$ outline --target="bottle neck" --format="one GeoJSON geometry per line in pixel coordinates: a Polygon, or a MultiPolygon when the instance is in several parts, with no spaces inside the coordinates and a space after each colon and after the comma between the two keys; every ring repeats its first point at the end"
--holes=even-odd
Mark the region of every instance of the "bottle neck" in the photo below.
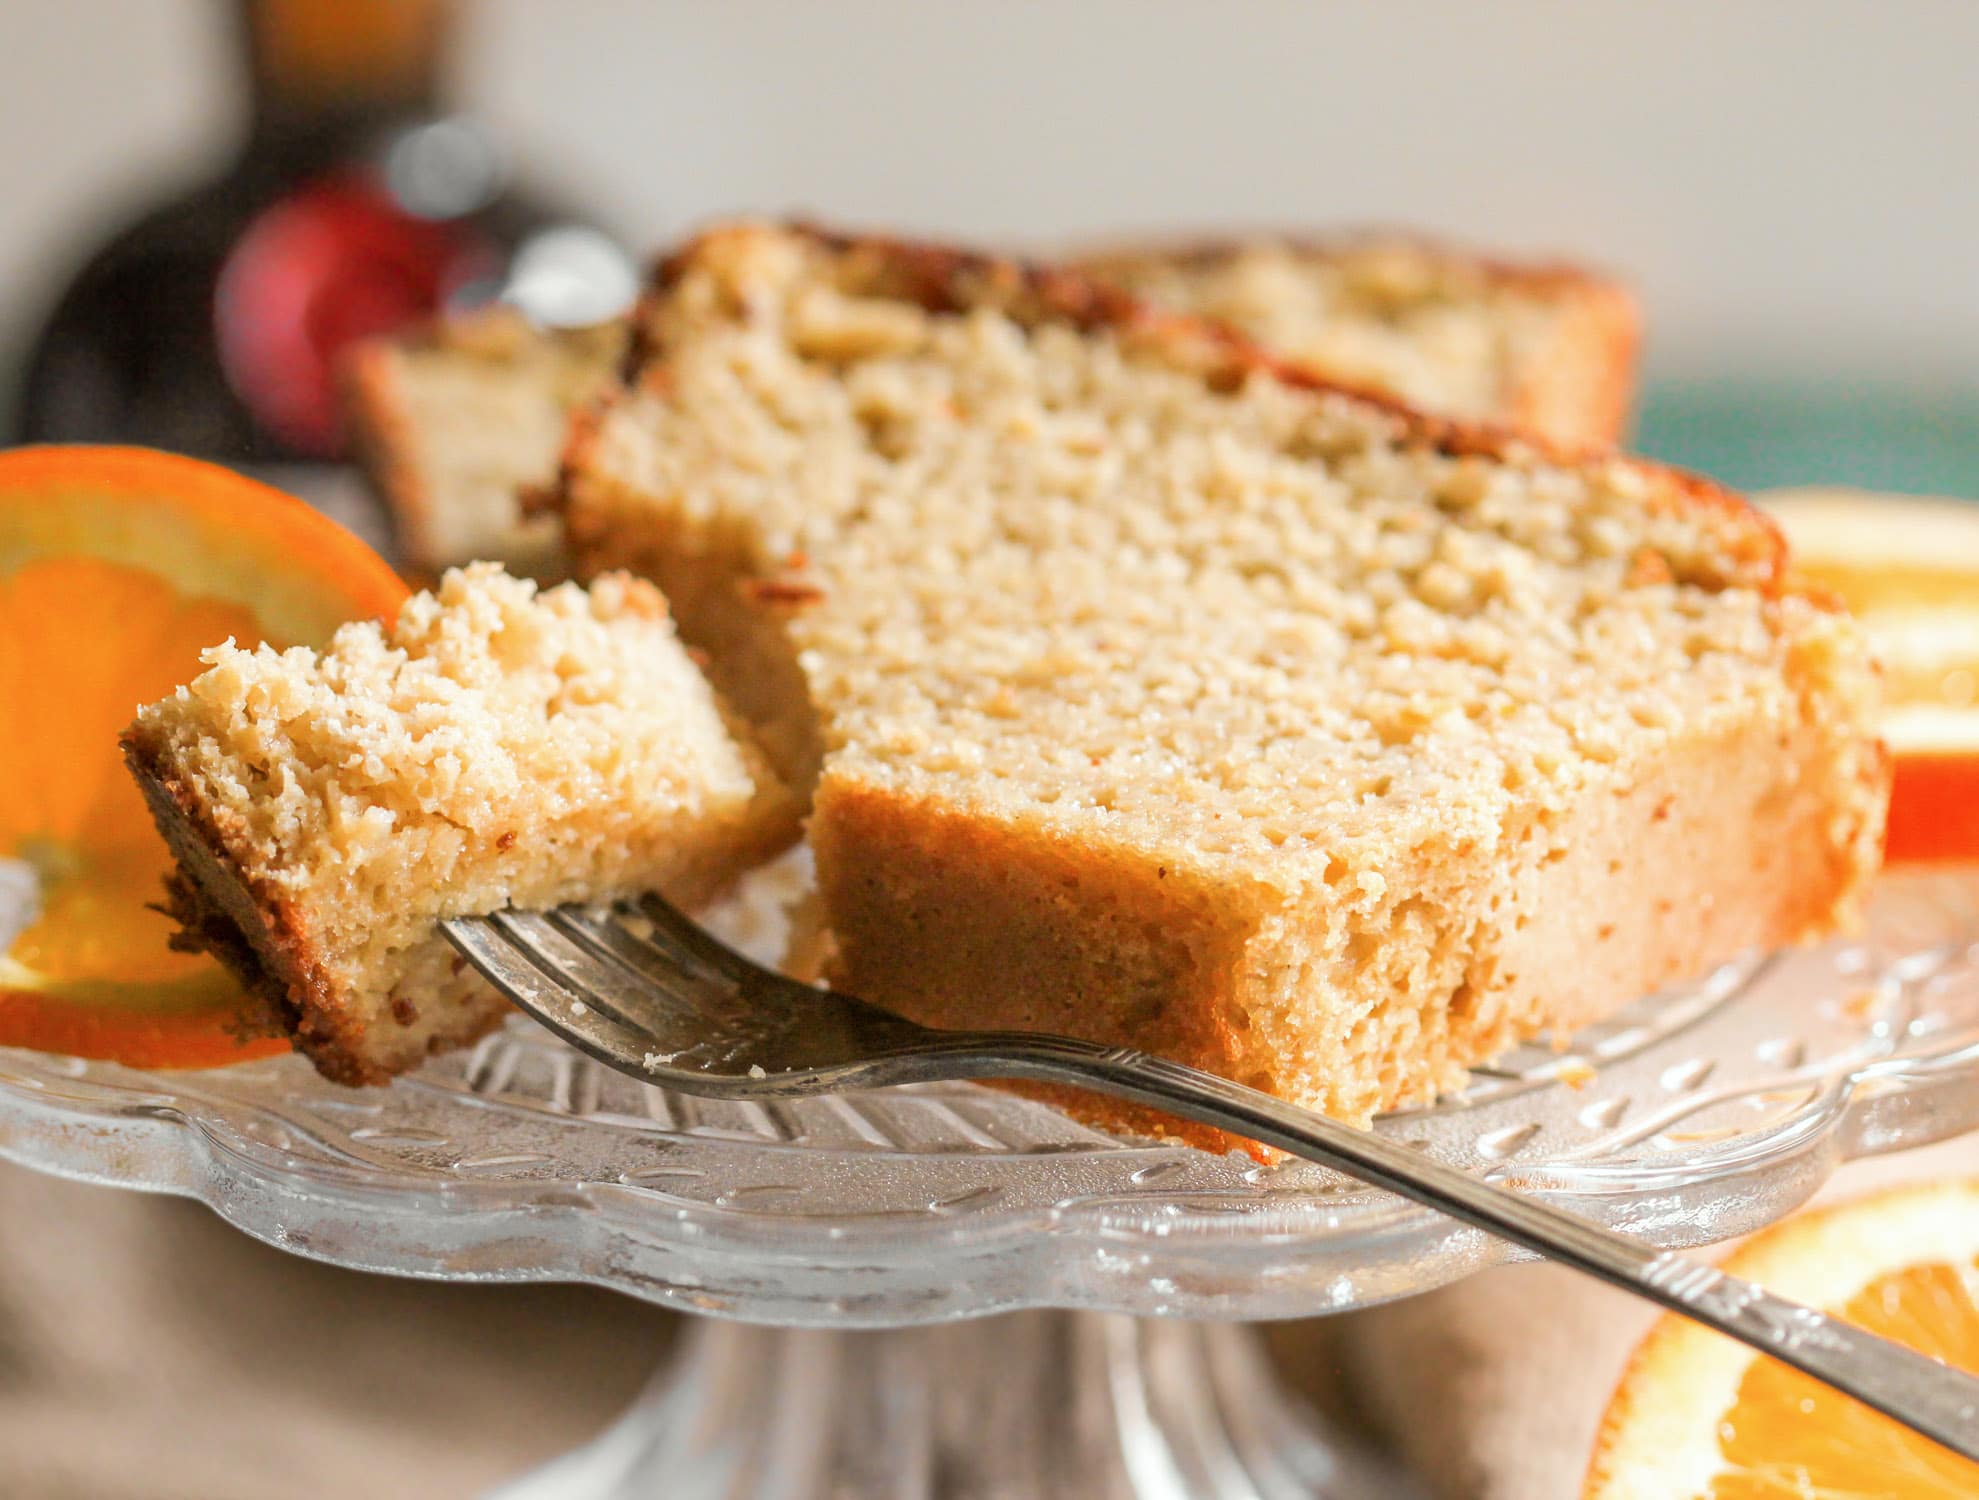
{"type": "Polygon", "coordinates": [[[290,160],[335,156],[406,121],[441,112],[453,7],[449,0],[235,0],[250,81],[253,150],[290,160]]]}

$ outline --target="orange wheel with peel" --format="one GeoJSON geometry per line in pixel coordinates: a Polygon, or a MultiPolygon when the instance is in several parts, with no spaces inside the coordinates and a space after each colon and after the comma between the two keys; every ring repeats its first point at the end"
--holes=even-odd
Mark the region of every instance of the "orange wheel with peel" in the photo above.
{"type": "MultiPolygon", "coordinates": [[[[1979,1493],[1979,1468],[1864,1406],[1723,1336],[1671,1315],[1662,1319],[1634,1355],[1604,1419],[1582,1500],[1968,1500],[1979,1493]]],[[[1935,1183],[1886,1191],[1826,1210],[1798,1215],[1746,1242],[1725,1264],[1729,1271],[1967,1370],[1979,1372],[1979,1180],[1935,1183]]]]}
{"type": "Polygon", "coordinates": [[[1979,502],[1886,496],[1839,490],[1802,490],[1762,497],[1787,534],[1796,568],[1807,579],[1835,593],[1862,622],[1885,669],[1889,708],[1884,730],[1897,759],[1886,852],[1891,861],[1979,859],[1979,502]]]}
{"type": "Polygon", "coordinates": [[[295,498],[216,466],[144,449],[43,446],[0,453],[0,861],[10,862],[8,887],[33,887],[30,903],[0,901],[0,1045],[23,1045],[150,1066],[208,1066],[285,1048],[287,1042],[256,1035],[258,1012],[212,959],[171,950],[172,923],[153,909],[170,859],[122,762],[117,739],[140,703],[163,696],[198,673],[200,652],[230,637],[284,646],[322,644],[344,620],[393,614],[408,590],[388,564],[357,538],[295,498]]]}

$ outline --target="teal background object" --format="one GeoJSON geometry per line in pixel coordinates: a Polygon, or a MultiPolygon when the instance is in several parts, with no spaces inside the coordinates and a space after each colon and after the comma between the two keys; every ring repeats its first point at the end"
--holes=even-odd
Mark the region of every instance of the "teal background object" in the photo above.
{"type": "Polygon", "coordinates": [[[1907,493],[1957,496],[1979,500],[1979,377],[1970,386],[1827,378],[1724,377],[1651,379],[1646,388],[1632,446],[1650,456],[1710,475],[1739,490],[1830,484],[1907,493]]]}

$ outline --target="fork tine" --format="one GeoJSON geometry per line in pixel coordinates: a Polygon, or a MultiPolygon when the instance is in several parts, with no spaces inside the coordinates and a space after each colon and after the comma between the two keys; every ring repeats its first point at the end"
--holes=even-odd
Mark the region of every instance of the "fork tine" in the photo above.
{"type": "Polygon", "coordinates": [[[678,975],[656,980],[628,968],[566,928],[571,914],[503,911],[489,919],[537,968],[550,972],[591,1011],[601,1011],[626,1024],[646,1032],[664,1029],[684,1013],[693,1015],[702,1009],[695,985],[678,975]]]}
{"type": "Polygon", "coordinates": [[[498,913],[487,918],[444,922],[441,930],[471,965],[518,1007],[574,1045],[614,1067],[639,1075],[648,1071],[645,1061],[652,1049],[652,1037],[611,1012],[594,1006],[581,981],[539,946],[520,913],[498,913]]]}
{"type": "Polygon", "coordinates": [[[654,926],[649,940],[676,966],[699,972],[710,972],[733,985],[746,985],[768,972],[726,945],[656,892],[640,897],[632,906],[654,926]]]}
{"type": "Polygon", "coordinates": [[[702,1043],[710,1037],[733,1032],[745,987],[721,976],[683,970],[662,950],[617,920],[602,920],[567,905],[541,917],[569,948],[555,948],[552,960],[566,964],[578,953],[578,982],[596,990],[596,1000],[624,1022],[669,1040],[702,1043]]]}
{"type": "Polygon", "coordinates": [[[683,1015],[724,1015],[734,1007],[739,987],[724,976],[687,969],[671,961],[670,955],[615,919],[601,920],[579,909],[559,908],[538,918],[556,936],[545,957],[580,971],[577,978],[597,991],[598,999],[628,1023],[649,1025],[677,1024],[683,1015]]]}

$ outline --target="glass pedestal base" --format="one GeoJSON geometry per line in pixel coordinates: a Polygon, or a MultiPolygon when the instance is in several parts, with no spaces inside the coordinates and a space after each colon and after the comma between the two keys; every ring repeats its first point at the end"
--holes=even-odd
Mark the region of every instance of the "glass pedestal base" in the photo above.
{"type": "Polygon", "coordinates": [[[1242,1326],[1034,1310],[929,1328],[871,1331],[793,1330],[696,1319],[675,1355],[629,1411],[594,1443],[511,1484],[496,1500],[849,1500],[867,1496],[904,1500],[1341,1500],[1403,1494],[1395,1480],[1327,1435],[1313,1413],[1283,1392],[1254,1332],[1242,1326]]]}

